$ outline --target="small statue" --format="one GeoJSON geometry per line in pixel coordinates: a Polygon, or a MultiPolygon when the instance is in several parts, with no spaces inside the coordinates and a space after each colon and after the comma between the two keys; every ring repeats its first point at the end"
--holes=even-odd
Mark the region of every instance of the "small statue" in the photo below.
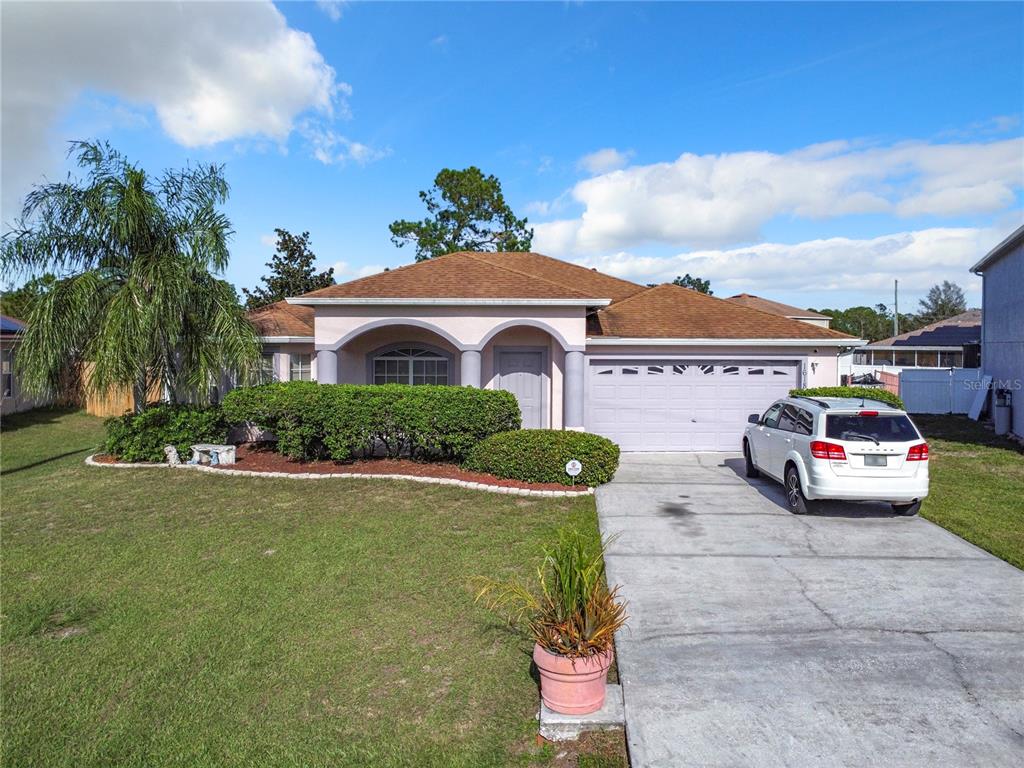
{"type": "Polygon", "coordinates": [[[168,464],[173,466],[178,465],[181,463],[179,455],[175,446],[171,445],[167,445],[164,449],[164,453],[168,464]]]}

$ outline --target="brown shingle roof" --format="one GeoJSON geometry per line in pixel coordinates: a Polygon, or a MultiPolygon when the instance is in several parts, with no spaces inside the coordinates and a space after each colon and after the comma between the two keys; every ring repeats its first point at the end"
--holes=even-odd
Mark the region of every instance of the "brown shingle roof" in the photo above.
{"type": "Polygon", "coordinates": [[[812,311],[770,300],[754,295],[743,293],[725,299],[731,302],[770,313],[792,318],[832,319],[829,316],[812,311]]]}
{"type": "Polygon", "coordinates": [[[539,277],[551,282],[571,287],[595,298],[606,298],[616,302],[645,290],[644,286],[591,269],[534,252],[499,252],[497,253],[476,253],[470,254],[475,258],[529,275],[539,277]]]}
{"type": "Polygon", "coordinates": [[[310,337],[314,336],[313,323],[314,313],[312,308],[303,306],[291,305],[284,301],[279,301],[251,311],[246,315],[256,328],[260,336],[275,336],[310,337]]]}
{"type": "MultiPolygon", "coordinates": [[[[587,281],[567,277],[570,271],[590,271],[571,265],[555,268],[546,262],[556,261],[536,254],[473,253],[458,252],[303,294],[302,298],[375,298],[390,299],[449,298],[472,299],[612,299],[607,288],[612,282],[625,282],[607,276],[587,281]],[[547,266],[539,267],[542,259],[547,266]]],[[[624,288],[618,287],[620,295],[624,288]]]]}
{"type": "Polygon", "coordinates": [[[853,339],[846,334],[744,306],[672,284],[661,284],[595,312],[588,329],[589,334],[624,338],[735,339],[853,339]]]}

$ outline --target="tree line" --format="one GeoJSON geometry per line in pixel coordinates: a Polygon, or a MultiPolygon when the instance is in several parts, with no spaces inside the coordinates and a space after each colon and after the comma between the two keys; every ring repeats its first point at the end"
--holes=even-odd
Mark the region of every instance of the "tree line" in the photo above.
{"type": "MultiPolygon", "coordinates": [[[[318,270],[308,231],[296,235],[282,228],[275,229],[275,252],[258,287],[243,290],[244,303],[222,275],[228,263],[232,226],[221,210],[229,192],[223,166],[209,165],[167,171],[154,178],[104,142],[73,142],[70,150],[84,178],[38,185],[27,196],[19,222],[2,236],[3,273],[24,278],[22,286],[0,293],[0,312],[27,321],[17,360],[22,388],[33,394],[61,394],[69,365],[86,360],[92,364],[83,388],[101,393],[113,386],[130,385],[139,403],[157,385],[173,400],[178,392],[202,401],[212,382],[228,369],[245,379],[258,369],[261,345],[245,311],[335,284],[334,269],[318,270]]],[[[517,217],[504,197],[499,179],[473,166],[460,170],[442,169],[430,189],[418,193],[427,215],[417,220],[398,219],[389,226],[392,241],[398,248],[412,246],[416,262],[459,251],[529,251],[534,234],[525,217],[517,217]]],[[[890,335],[894,320],[886,305],[815,310],[833,317],[833,328],[873,341],[890,335]]],[[[930,289],[916,314],[900,315],[900,330],[910,330],[966,310],[962,288],[947,281],[930,289]]],[[[674,278],[675,284],[713,296],[709,280],[688,274],[674,278]]]]}

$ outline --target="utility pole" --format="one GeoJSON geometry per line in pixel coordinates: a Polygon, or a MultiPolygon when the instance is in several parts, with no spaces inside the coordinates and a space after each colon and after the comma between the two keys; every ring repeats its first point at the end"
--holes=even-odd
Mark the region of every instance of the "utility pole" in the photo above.
{"type": "Polygon", "coordinates": [[[899,321],[898,298],[898,279],[894,281],[894,315],[893,320],[894,336],[899,336],[899,321]]]}

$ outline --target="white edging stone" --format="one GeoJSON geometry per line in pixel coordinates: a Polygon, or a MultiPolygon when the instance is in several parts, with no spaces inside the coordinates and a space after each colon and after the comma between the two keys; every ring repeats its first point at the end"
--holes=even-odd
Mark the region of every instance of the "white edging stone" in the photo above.
{"type": "Polygon", "coordinates": [[[206,465],[181,463],[177,465],[158,463],[99,462],[95,460],[96,453],[85,457],[85,465],[96,467],[126,469],[150,469],[155,468],[192,470],[238,477],[260,477],[305,480],[332,479],[370,479],[399,480],[429,484],[446,485],[493,493],[537,497],[574,497],[592,495],[595,489],[589,487],[578,491],[540,490],[494,485],[451,478],[428,477],[397,474],[359,473],[303,473],[265,472],[235,469],[216,468],[206,465]]]}

